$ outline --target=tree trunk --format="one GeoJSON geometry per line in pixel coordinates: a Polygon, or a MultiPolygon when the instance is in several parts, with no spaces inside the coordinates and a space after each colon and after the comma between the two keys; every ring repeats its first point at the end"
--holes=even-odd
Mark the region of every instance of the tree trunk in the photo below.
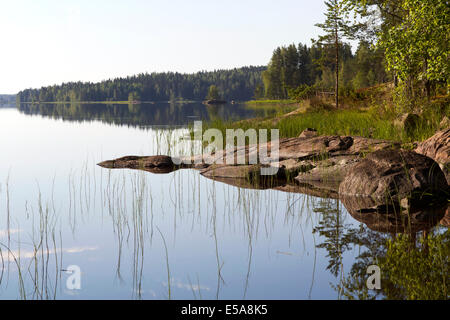
{"type": "Polygon", "coordinates": [[[336,59],[335,64],[335,69],[336,67],[335,74],[335,99],[336,109],[340,108],[339,107],[339,47],[338,30],[336,26],[335,31],[335,48],[336,52],[335,59],[336,59]]]}
{"type": "Polygon", "coordinates": [[[425,77],[424,84],[427,100],[430,101],[431,97],[431,86],[430,82],[427,77],[428,71],[428,59],[425,59],[424,68],[425,77]]]}

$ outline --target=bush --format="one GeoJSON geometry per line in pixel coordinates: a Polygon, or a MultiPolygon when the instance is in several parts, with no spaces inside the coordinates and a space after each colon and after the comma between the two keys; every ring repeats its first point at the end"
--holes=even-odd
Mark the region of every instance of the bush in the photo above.
{"type": "Polygon", "coordinates": [[[340,97],[344,98],[348,98],[352,100],[361,101],[365,99],[366,99],[366,95],[364,91],[360,90],[356,90],[351,87],[347,86],[343,87],[342,86],[339,90],[339,93],[340,97]]]}
{"type": "Polygon", "coordinates": [[[335,110],[335,109],[334,105],[331,104],[318,97],[314,96],[310,98],[309,103],[308,112],[318,112],[335,110]]]}
{"type": "Polygon", "coordinates": [[[313,97],[314,96],[316,92],[316,88],[313,86],[309,86],[305,84],[301,84],[296,88],[292,88],[288,89],[288,94],[290,98],[295,100],[299,102],[303,100],[309,99],[313,97]]]}

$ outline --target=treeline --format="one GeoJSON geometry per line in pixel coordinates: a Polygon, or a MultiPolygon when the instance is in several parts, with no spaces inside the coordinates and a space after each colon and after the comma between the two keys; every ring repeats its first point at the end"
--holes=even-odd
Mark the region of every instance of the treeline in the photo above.
{"type": "Polygon", "coordinates": [[[250,66],[228,70],[219,70],[211,72],[200,72],[192,74],[171,73],[173,72],[144,74],[94,83],[88,82],[74,82],[34,89],[23,90],[17,94],[17,102],[49,102],[62,101],[69,102],[92,101],[160,101],[193,100],[197,101],[205,99],[211,85],[215,85],[223,99],[230,100],[245,101],[253,98],[256,87],[261,86],[262,82],[261,74],[267,67],[261,67],[250,66]]]}
{"type": "MultiPolygon", "coordinates": [[[[279,47],[274,51],[267,70],[263,72],[264,96],[271,99],[278,99],[293,98],[307,86],[313,86],[316,90],[327,91],[333,91],[335,86],[335,72],[334,49],[331,45],[315,43],[310,47],[301,43],[297,45],[292,44],[286,47],[279,47]]],[[[354,55],[350,45],[345,43],[339,46],[339,80],[341,84],[340,90],[343,92],[370,86],[389,81],[393,78],[386,70],[383,51],[375,48],[365,41],[361,41],[354,55]]]]}

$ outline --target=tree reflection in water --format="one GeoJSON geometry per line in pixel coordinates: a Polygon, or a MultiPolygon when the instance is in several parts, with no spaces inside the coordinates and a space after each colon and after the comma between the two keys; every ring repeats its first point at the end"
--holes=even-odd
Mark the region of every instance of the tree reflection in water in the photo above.
{"type": "Polygon", "coordinates": [[[445,205],[431,208],[410,208],[406,210],[389,206],[372,210],[360,210],[356,204],[355,199],[341,199],[348,211],[354,218],[362,223],[356,228],[342,221],[339,200],[323,199],[314,210],[322,215],[318,226],[313,230],[326,239],[316,247],[328,250],[329,263],[327,269],[336,277],[340,275],[338,283],[332,286],[338,293],[338,298],[356,299],[449,299],[448,286],[450,282],[449,276],[450,232],[446,227],[439,225],[439,221],[444,224],[449,210],[445,205]],[[368,290],[366,282],[368,277],[367,268],[371,265],[378,265],[381,270],[381,290],[368,290]],[[344,276],[342,262],[344,252],[358,247],[358,253],[348,273],[344,276]]]}

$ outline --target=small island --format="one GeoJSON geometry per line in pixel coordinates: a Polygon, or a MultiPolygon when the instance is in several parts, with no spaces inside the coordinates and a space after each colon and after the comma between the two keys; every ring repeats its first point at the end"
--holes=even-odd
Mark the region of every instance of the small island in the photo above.
{"type": "Polygon", "coordinates": [[[205,101],[203,101],[203,104],[210,105],[216,105],[225,104],[228,102],[227,101],[222,99],[218,89],[216,85],[212,85],[209,87],[208,94],[205,101]]]}
{"type": "Polygon", "coordinates": [[[208,105],[212,105],[225,104],[228,102],[224,100],[214,99],[208,99],[210,100],[205,100],[203,103],[208,105]]]}

